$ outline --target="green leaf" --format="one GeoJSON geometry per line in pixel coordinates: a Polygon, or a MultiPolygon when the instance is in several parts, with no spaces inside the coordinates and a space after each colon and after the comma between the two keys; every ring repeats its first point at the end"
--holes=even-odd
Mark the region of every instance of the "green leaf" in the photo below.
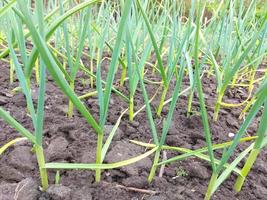
{"type": "Polygon", "coordinates": [[[261,94],[261,96],[259,97],[251,108],[248,114],[248,115],[243,123],[235,136],[235,137],[232,144],[229,148],[222,156],[221,161],[217,168],[217,172],[220,172],[222,165],[224,165],[229,159],[233,153],[235,149],[238,144],[238,142],[245,132],[247,128],[256,115],[258,111],[262,105],[266,97],[265,98],[267,91],[267,87],[265,90],[265,94],[261,94]]]}
{"type": "Polygon", "coordinates": [[[12,0],[6,4],[1,8],[0,9],[0,18],[2,18],[12,7],[16,2],[16,0],[12,0]]]}
{"type": "Polygon", "coordinates": [[[111,89],[115,75],[115,70],[117,65],[120,52],[124,34],[129,13],[130,13],[132,2],[132,0],[127,0],[125,3],[125,7],[124,7],[122,16],[119,24],[119,28],[117,33],[115,47],[114,45],[114,50],[112,54],[111,62],[109,67],[109,71],[107,77],[106,85],[104,95],[104,116],[103,118],[105,122],[108,111],[109,103],[110,99],[111,89]]]}
{"type": "Polygon", "coordinates": [[[36,119],[36,115],[35,110],[31,96],[31,92],[27,82],[26,81],[26,77],[25,77],[21,66],[16,55],[14,50],[12,46],[11,39],[12,38],[8,37],[9,42],[8,43],[10,50],[12,60],[13,58],[16,74],[19,80],[20,85],[24,94],[26,98],[27,106],[29,110],[32,120],[34,128],[36,129],[36,123],[37,123],[36,119]]]}
{"type": "Polygon", "coordinates": [[[25,138],[17,138],[13,140],[10,141],[1,147],[0,148],[0,157],[2,153],[11,146],[15,144],[16,143],[20,142],[21,141],[27,140],[27,138],[23,137],[25,138]]]}
{"type": "Polygon", "coordinates": [[[153,45],[156,55],[159,66],[159,68],[163,82],[165,87],[167,87],[167,79],[165,71],[162,60],[160,53],[160,51],[157,45],[157,43],[155,37],[153,33],[153,31],[149,22],[149,20],[140,2],[140,0],[137,0],[137,4],[140,9],[140,10],[145,21],[146,25],[147,28],[153,45]]]}
{"type": "Polygon", "coordinates": [[[90,113],[84,105],[72,90],[71,88],[64,78],[55,61],[44,40],[37,31],[28,12],[28,11],[24,4],[20,0],[19,5],[21,10],[27,20],[26,19],[26,24],[31,34],[33,41],[37,48],[48,70],[53,78],[57,84],[65,94],[65,95],[69,97],[69,98],[76,107],[85,118],[89,124],[93,127],[97,134],[102,134],[102,131],[98,124],[90,113]]]}
{"type": "Polygon", "coordinates": [[[101,157],[101,161],[102,163],[104,159],[109,147],[111,143],[113,138],[115,135],[120,123],[123,116],[128,110],[127,108],[126,110],[124,110],[118,119],[116,123],[112,129],[112,130],[109,134],[107,140],[106,140],[104,145],[102,149],[101,157]]]}
{"type": "Polygon", "coordinates": [[[223,172],[218,178],[216,181],[214,187],[213,185],[212,193],[214,193],[218,188],[225,180],[227,178],[228,178],[231,173],[236,167],[245,156],[253,149],[254,143],[253,143],[240,154],[238,156],[223,172]]]}
{"type": "MultiPolygon", "coordinates": [[[[36,141],[39,146],[42,146],[43,136],[44,113],[45,96],[46,88],[46,68],[44,63],[42,59],[40,57],[40,82],[38,98],[37,106],[37,110],[36,115],[37,115],[36,124],[36,128],[35,133],[36,137],[36,141]]],[[[43,7],[43,2],[39,1],[37,2],[36,3],[36,8],[38,20],[39,30],[42,37],[43,39],[44,37],[44,26],[43,7]]]]}
{"type": "Polygon", "coordinates": [[[17,130],[21,135],[25,137],[31,142],[34,144],[36,144],[36,139],[34,135],[33,135],[19,123],[7,112],[0,107],[0,117],[4,119],[9,125],[17,130]]]}
{"type": "Polygon", "coordinates": [[[147,157],[152,154],[156,151],[157,147],[154,148],[145,153],[130,159],[114,163],[106,164],[95,164],[77,163],[47,163],[45,166],[46,169],[93,169],[91,170],[100,169],[112,169],[121,167],[135,163],[147,157]]]}
{"type": "Polygon", "coordinates": [[[202,9],[200,4],[202,3],[198,2],[198,7],[196,23],[197,23],[196,34],[194,50],[195,71],[195,78],[197,90],[198,91],[200,107],[201,111],[201,115],[204,131],[205,138],[208,148],[208,153],[210,157],[213,173],[216,169],[216,166],[214,160],[214,155],[213,151],[212,146],[211,132],[210,131],[208,117],[205,102],[202,86],[202,83],[200,77],[200,68],[198,55],[199,51],[199,34],[200,30],[201,14],[202,9]]]}
{"type": "MultiPolygon", "coordinates": [[[[49,39],[57,28],[66,20],[74,14],[87,7],[99,2],[99,0],[89,0],[91,1],[86,1],[79,4],[74,7],[66,12],[51,23],[45,35],[46,41],[49,40],[49,39]]],[[[38,52],[36,48],[33,48],[32,52],[30,56],[29,63],[28,62],[29,67],[27,71],[26,72],[26,76],[29,77],[31,73],[33,66],[38,55],[38,52]]]]}

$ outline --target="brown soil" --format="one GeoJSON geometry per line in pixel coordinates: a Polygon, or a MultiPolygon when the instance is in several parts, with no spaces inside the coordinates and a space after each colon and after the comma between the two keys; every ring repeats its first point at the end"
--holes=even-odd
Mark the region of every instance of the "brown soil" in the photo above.
{"type": "MultiPolygon", "coordinates": [[[[210,164],[196,158],[191,158],[167,165],[162,178],[156,176],[151,184],[146,183],[153,157],[146,158],[139,162],[119,169],[107,170],[102,173],[102,183],[94,183],[94,172],[87,170],[61,170],[61,185],[54,185],[55,171],[49,170],[49,176],[50,186],[47,192],[40,192],[39,187],[38,170],[35,156],[31,151],[31,145],[27,142],[21,142],[8,149],[0,158],[0,200],[18,199],[23,200],[46,200],[50,199],[57,200],[92,200],[136,200],[141,199],[152,200],[203,199],[211,173],[210,164]],[[144,191],[134,191],[130,188],[144,189],[144,191]]],[[[44,144],[47,161],[89,163],[95,160],[96,134],[77,111],[73,119],[68,119],[65,114],[67,109],[67,100],[50,78],[47,85],[45,108],[45,119],[44,144]]],[[[127,116],[123,117],[117,134],[110,148],[105,160],[106,163],[114,162],[132,157],[143,153],[145,149],[130,143],[130,139],[146,142],[151,142],[150,129],[147,122],[145,110],[137,115],[133,123],[129,123],[127,116]]],[[[205,146],[204,134],[200,116],[196,114],[187,119],[187,97],[182,95],[176,107],[172,125],[167,138],[167,145],[196,149],[205,146]]],[[[237,175],[231,175],[214,195],[213,199],[223,200],[244,199],[250,200],[257,199],[266,199],[267,193],[267,150],[261,152],[261,154],[247,179],[241,192],[236,194],[232,188],[237,175]]],[[[238,120],[240,109],[222,109],[218,122],[212,122],[213,108],[215,96],[215,83],[213,79],[205,77],[203,81],[214,144],[230,140],[228,134],[236,132],[242,121],[238,120]]],[[[13,84],[9,84],[8,66],[0,62],[0,105],[27,128],[32,131],[32,123],[26,111],[26,103],[23,95],[18,93],[13,96],[11,90],[19,85],[17,81],[13,84]]],[[[108,132],[116,122],[122,111],[127,108],[127,104],[119,96],[112,94],[108,121],[106,127],[108,132]]],[[[20,135],[0,119],[0,146],[20,135]]],[[[226,101],[241,100],[248,94],[240,88],[240,90],[232,90],[227,93],[226,101]]],[[[85,102],[94,116],[98,118],[97,97],[90,97],[85,102]]],[[[89,86],[83,86],[79,80],[76,86],[76,94],[83,94],[89,90],[89,86]]],[[[137,90],[135,101],[137,108],[144,104],[140,90],[137,90]]],[[[256,134],[259,117],[251,125],[247,134],[256,134]]],[[[146,87],[151,97],[158,87],[150,84],[146,87]]],[[[193,109],[198,112],[197,94],[194,98],[193,109]]],[[[36,88],[32,88],[33,96],[36,101],[38,93],[36,88]]],[[[162,120],[156,119],[158,130],[161,130],[162,120]]],[[[152,104],[153,109],[158,105],[159,97],[152,104]]],[[[163,116],[167,115],[168,109],[166,105],[163,110],[163,116]]],[[[172,152],[167,152],[167,158],[177,155],[172,152]]],[[[238,147],[237,153],[248,144],[243,144],[238,147]]],[[[185,79],[183,88],[189,85],[189,81],[185,79]]],[[[127,89],[118,87],[118,89],[127,94],[127,89]]],[[[149,79],[156,78],[152,75],[147,75],[149,79]]],[[[218,151],[215,156],[220,156],[222,152],[218,151]]],[[[80,73],[78,80],[84,76],[80,73]]]]}

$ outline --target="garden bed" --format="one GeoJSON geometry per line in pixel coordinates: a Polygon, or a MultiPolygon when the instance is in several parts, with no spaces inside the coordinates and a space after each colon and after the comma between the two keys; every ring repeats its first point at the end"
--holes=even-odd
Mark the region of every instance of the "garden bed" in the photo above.
{"type": "MultiPolygon", "coordinates": [[[[211,175],[211,171],[209,163],[193,157],[179,162],[175,162],[166,166],[162,177],[155,177],[151,184],[146,181],[152,164],[153,157],[148,157],[136,163],[116,169],[102,171],[102,180],[99,184],[94,181],[95,172],[88,170],[60,170],[60,184],[54,185],[56,171],[49,169],[49,176],[50,188],[45,192],[41,192],[39,188],[40,184],[38,167],[35,155],[31,151],[32,145],[26,141],[22,141],[7,150],[0,158],[0,200],[9,200],[14,198],[24,200],[38,199],[69,200],[89,199],[101,200],[108,199],[112,200],[143,199],[150,200],[203,199],[206,192],[208,183],[211,175]]],[[[95,163],[95,151],[97,138],[93,130],[79,113],[75,111],[73,119],[68,119],[66,115],[68,103],[68,99],[61,93],[52,80],[48,78],[45,105],[44,146],[47,162],[90,163],[95,163]]],[[[188,119],[187,114],[188,99],[186,95],[182,95],[178,102],[166,141],[167,145],[195,149],[206,146],[201,118],[198,113],[199,107],[196,95],[193,104],[193,114],[188,119]]],[[[145,111],[141,111],[135,118],[133,122],[129,122],[127,114],[123,117],[106,157],[104,163],[111,163],[127,159],[143,153],[147,150],[130,142],[130,139],[145,142],[151,142],[151,135],[145,111]]],[[[262,150],[240,193],[236,194],[233,187],[236,177],[233,173],[214,194],[212,199],[252,199],[265,199],[267,194],[267,150],[262,150]]],[[[204,76],[202,81],[205,94],[211,129],[214,143],[220,143],[231,140],[231,133],[236,133],[242,122],[238,117],[242,108],[221,109],[218,122],[212,120],[214,102],[216,97],[216,87],[214,78],[204,76]]],[[[9,66],[1,61],[0,66],[0,105],[8,111],[27,129],[33,130],[31,118],[27,115],[25,97],[20,93],[13,95],[12,90],[18,86],[18,82],[9,85],[9,66]]],[[[121,114],[129,105],[118,96],[112,93],[107,123],[104,128],[109,132],[121,114]]],[[[19,136],[17,132],[0,119],[0,146],[19,136]]],[[[225,101],[241,101],[247,97],[245,90],[236,89],[227,92],[225,101]]],[[[98,115],[97,97],[91,97],[84,101],[96,119],[98,115]]],[[[87,93],[89,88],[78,81],[75,88],[77,94],[87,93]]],[[[136,107],[140,108],[144,103],[142,95],[138,88],[135,98],[136,107]]],[[[259,118],[256,118],[248,130],[247,135],[255,135],[259,118]]],[[[159,85],[146,84],[150,97],[154,95],[159,85]]],[[[190,83],[186,76],[183,81],[184,90],[190,83]]],[[[160,94],[152,103],[152,107],[158,105],[160,94]]],[[[37,100],[37,91],[32,87],[33,99],[37,100]]],[[[175,153],[167,150],[166,154],[168,158],[173,157],[175,153]]],[[[159,130],[162,125],[162,121],[159,117],[156,121],[159,130]]],[[[118,90],[127,92],[126,87],[117,86],[118,90]]],[[[162,113],[163,117],[168,113],[166,105],[162,113]]],[[[158,79],[152,74],[147,74],[152,79],[158,79]]],[[[248,145],[244,143],[238,149],[242,149],[248,145]]],[[[78,79],[82,78],[84,74],[79,74],[78,79]]],[[[217,155],[222,154],[218,150],[217,155]]]]}

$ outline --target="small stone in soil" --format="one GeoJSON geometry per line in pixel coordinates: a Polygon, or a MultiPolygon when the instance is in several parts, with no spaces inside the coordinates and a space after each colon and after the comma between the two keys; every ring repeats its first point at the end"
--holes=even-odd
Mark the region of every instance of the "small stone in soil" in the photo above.
{"type": "Polygon", "coordinates": [[[236,135],[235,134],[230,132],[229,134],[228,132],[228,137],[232,138],[236,135]]]}

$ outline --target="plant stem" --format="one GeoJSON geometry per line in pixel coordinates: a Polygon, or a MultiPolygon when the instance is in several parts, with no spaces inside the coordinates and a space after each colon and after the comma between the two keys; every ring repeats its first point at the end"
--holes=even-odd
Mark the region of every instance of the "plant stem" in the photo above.
{"type": "Polygon", "coordinates": [[[48,180],[47,171],[45,167],[45,159],[43,150],[42,146],[36,145],[35,146],[35,151],[38,163],[39,169],[41,180],[42,190],[45,191],[48,187],[48,180]]]}
{"type": "MultiPolygon", "coordinates": [[[[94,70],[93,72],[94,69],[93,66],[94,62],[93,64],[93,60],[91,57],[90,66],[90,70],[91,74],[94,74],[94,70]]],[[[94,77],[92,76],[90,76],[90,83],[92,89],[94,86],[94,77]]]]}
{"type": "Polygon", "coordinates": [[[214,121],[217,121],[218,120],[218,116],[221,105],[222,100],[224,92],[220,92],[215,106],[214,116],[213,117],[214,121]]]}
{"type": "Polygon", "coordinates": [[[255,79],[256,71],[257,70],[252,69],[251,76],[249,80],[249,86],[248,93],[250,94],[252,92],[254,85],[253,84],[255,79]]]}
{"type": "Polygon", "coordinates": [[[246,113],[247,113],[249,109],[255,101],[255,97],[253,97],[248,103],[242,111],[239,117],[239,119],[245,118],[244,117],[246,113]]]}
{"type": "Polygon", "coordinates": [[[11,85],[14,81],[14,64],[12,59],[10,59],[10,83],[11,85]]]}
{"type": "Polygon", "coordinates": [[[240,191],[247,176],[256,160],[261,150],[263,141],[266,136],[267,126],[266,127],[267,115],[267,98],[265,101],[264,109],[262,117],[257,133],[257,137],[255,141],[254,146],[252,150],[249,155],[248,159],[247,159],[245,164],[241,171],[241,173],[238,177],[234,187],[237,192],[239,192],[240,191]]]}
{"type": "Polygon", "coordinates": [[[191,114],[192,110],[192,106],[193,94],[194,94],[193,90],[192,90],[189,96],[188,101],[188,107],[187,116],[188,118],[191,114]]]}
{"type": "Polygon", "coordinates": [[[155,175],[157,169],[157,165],[159,160],[160,154],[160,150],[162,149],[158,148],[155,154],[155,155],[152,168],[151,167],[150,173],[148,179],[149,184],[153,179],[155,175]]]}
{"type": "Polygon", "coordinates": [[[242,187],[247,176],[256,160],[259,153],[260,153],[260,149],[253,149],[250,153],[250,154],[244,166],[241,171],[241,175],[239,175],[234,186],[235,191],[238,192],[240,191],[242,187]]]}
{"type": "MultiPolygon", "coordinates": [[[[71,100],[69,100],[68,113],[68,118],[72,118],[73,116],[73,104],[71,100]]],[[[70,82],[70,86],[73,92],[74,89],[74,81],[72,81],[70,82]]]]}
{"type": "Polygon", "coordinates": [[[213,172],[213,173],[210,180],[207,191],[205,196],[205,200],[209,200],[211,197],[213,193],[212,192],[214,186],[218,176],[218,174],[213,172]]]}
{"type": "Polygon", "coordinates": [[[232,84],[231,88],[234,88],[234,86],[236,83],[238,77],[238,73],[236,73],[233,77],[232,84]]]}
{"type": "MultiPolygon", "coordinates": [[[[102,163],[101,160],[102,154],[103,138],[103,133],[99,134],[98,133],[97,147],[96,160],[96,164],[100,164],[102,163]]],[[[100,182],[101,178],[101,169],[96,169],[95,181],[98,182],[100,182]]]]}
{"type": "Polygon", "coordinates": [[[129,120],[132,121],[133,121],[134,115],[134,107],[133,96],[130,97],[129,106],[129,120]]]}
{"type": "Polygon", "coordinates": [[[165,99],[168,91],[168,86],[166,87],[164,87],[161,98],[158,109],[157,110],[157,115],[160,116],[163,108],[165,99]]]}
{"type": "Polygon", "coordinates": [[[127,68],[126,67],[122,67],[122,69],[120,81],[120,86],[123,86],[124,84],[127,72],[127,68]]]}
{"type": "Polygon", "coordinates": [[[37,85],[39,85],[40,81],[39,67],[39,63],[38,59],[36,59],[35,68],[35,76],[37,85]]]}

